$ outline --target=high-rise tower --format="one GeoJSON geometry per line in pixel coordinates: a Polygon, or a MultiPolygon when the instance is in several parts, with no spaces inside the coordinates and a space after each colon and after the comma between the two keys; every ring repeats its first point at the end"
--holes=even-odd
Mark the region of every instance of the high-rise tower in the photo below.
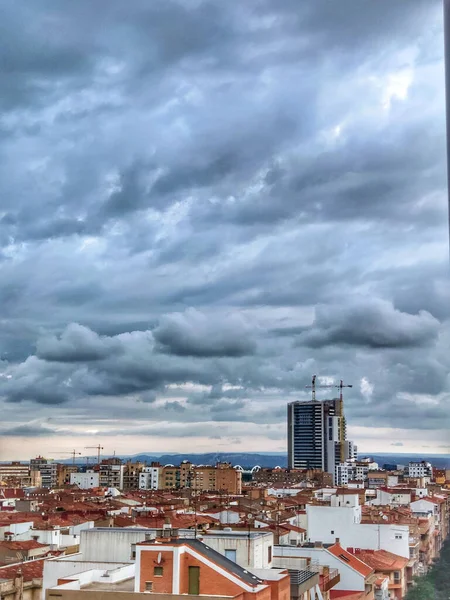
{"type": "Polygon", "coordinates": [[[318,401],[313,400],[305,402],[299,401],[288,403],[288,467],[295,469],[320,469],[330,473],[335,477],[336,467],[343,459],[347,461],[350,447],[346,439],[346,433],[345,418],[343,412],[343,404],[339,398],[330,400],[318,401]]]}

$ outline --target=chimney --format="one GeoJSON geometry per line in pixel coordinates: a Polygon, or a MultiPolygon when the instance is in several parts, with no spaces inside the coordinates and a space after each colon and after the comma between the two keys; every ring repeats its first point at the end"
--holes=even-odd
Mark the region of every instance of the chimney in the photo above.
{"type": "Polygon", "coordinates": [[[340,545],[340,538],[336,537],[335,539],[335,543],[338,545],[340,545]]]}

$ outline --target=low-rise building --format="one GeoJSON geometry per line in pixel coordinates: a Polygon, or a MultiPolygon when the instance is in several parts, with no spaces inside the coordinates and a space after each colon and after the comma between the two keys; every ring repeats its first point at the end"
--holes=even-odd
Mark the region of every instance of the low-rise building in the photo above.
{"type": "Polygon", "coordinates": [[[407,583],[406,570],[408,563],[408,559],[383,550],[366,550],[349,548],[348,551],[366,564],[373,568],[378,577],[383,576],[388,579],[388,589],[391,600],[402,600],[407,591],[407,583]]]}
{"type": "Polygon", "coordinates": [[[208,596],[227,596],[231,598],[251,598],[265,600],[290,600],[290,574],[284,569],[256,569],[249,571],[197,539],[185,539],[179,538],[152,542],[144,542],[136,546],[136,565],[135,592],[151,592],[155,594],[186,594],[208,596]]]}
{"type": "Polygon", "coordinates": [[[9,541],[5,540],[0,542],[0,564],[3,565],[18,563],[40,558],[46,555],[50,552],[50,545],[40,543],[34,540],[24,541],[9,541]]]}
{"type": "Polygon", "coordinates": [[[70,484],[78,486],[81,489],[90,489],[94,488],[99,487],[99,483],[100,479],[99,473],[91,469],[81,472],[71,473],[70,478],[70,484]]]}

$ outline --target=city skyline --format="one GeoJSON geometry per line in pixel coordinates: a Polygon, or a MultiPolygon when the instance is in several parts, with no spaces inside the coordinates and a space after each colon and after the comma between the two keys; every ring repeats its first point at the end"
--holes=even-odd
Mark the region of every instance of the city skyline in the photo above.
{"type": "Polygon", "coordinates": [[[256,12],[247,3],[180,0],[155,2],[111,0],[101,13],[87,0],[63,6],[50,0],[10,4],[2,1],[0,120],[0,290],[0,461],[101,444],[123,455],[141,451],[286,450],[286,404],[310,397],[305,387],[315,372],[323,383],[343,381],[354,386],[345,396],[348,435],[362,451],[448,452],[450,381],[450,307],[449,303],[443,23],[441,0],[377,0],[356,11],[357,0],[329,1],[260,0],[256,12]]]}

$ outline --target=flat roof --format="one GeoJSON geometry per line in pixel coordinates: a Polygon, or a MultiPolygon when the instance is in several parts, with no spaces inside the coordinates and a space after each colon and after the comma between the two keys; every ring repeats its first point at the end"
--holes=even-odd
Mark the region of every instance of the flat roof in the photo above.
{"type": "Polygon", "coordinates": [[[133,577],[117,582],[113,583],[97,582],[92,582],[86,585],[81,588],[82,590],[93,591],[117,591],[134,592],[134,584],[135,578],[133,577]]]}

